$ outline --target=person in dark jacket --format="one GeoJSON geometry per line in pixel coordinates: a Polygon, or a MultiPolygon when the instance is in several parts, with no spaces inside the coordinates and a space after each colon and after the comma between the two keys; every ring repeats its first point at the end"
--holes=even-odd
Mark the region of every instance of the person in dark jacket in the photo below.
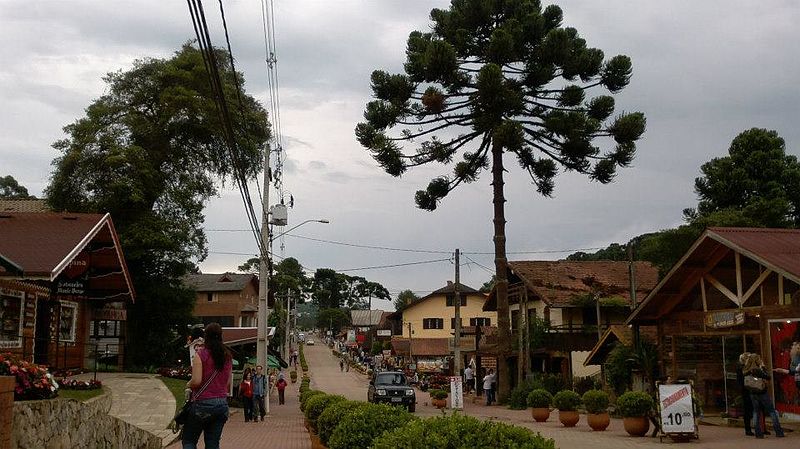
{"type": "Polygon", "coordinates": [[[745,433],[748,437],[754,435],[751,424],[751,420],[753,413],[753,404],[751,399],[749,390],[745,389],[744,380],[743,367],[746,360],[750,354],[745,352],[740,355],[736,370],[737,384],[739,387],[742,399],[744,411],[743,419],[744,418],[745,433]]]}
{"type": "Polygon", "coordinates": [[[745,385],[747,385],[749,376],[753,376],[756,380],[763,379],[762,388],[748,387],[754,411],[753,414],[753,419],[755,423],[755,434],[756,438],[764,438],[764,430],[757,416],[756,410],[763,409],[765,415],[770,415],[775,433],[776,437],[785,437],[779,421],[777,412],[767,391],[766,384],[771,377],[767,371],[761,358],[758,354],[750,354],[745,360],[742,371],[745,377],[745,385]]]}

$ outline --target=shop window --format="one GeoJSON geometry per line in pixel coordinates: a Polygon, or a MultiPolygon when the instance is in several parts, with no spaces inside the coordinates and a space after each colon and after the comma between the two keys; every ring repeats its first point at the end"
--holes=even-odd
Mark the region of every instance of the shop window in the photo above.
{"type": "Polygon", "coordinates": [[[24,293],[10,290],[0,290],[0,348],[17,348],[22,346],[22,338],[21,340],[24,308],[24,293]]]}
{"type": "Polygon", "coordinates": [[[207,302],[217,302],[217,298],[215,294],[210,292],[206,294],[207,302]]]}
{"type": "Polygon", "coordinates": [[[60,301],[59,325],[58,329],[59,331],[59,341],[66,342],[75,342],[77,318],[78,304],[74,302],[64,301],[60,301]]]}
{"type": "Polygon", "coordinates": [[[256,325],[256,321],[254,316],[242,316],[241,319],[241,326],[244,327],[255,327],[256,325]]]}
{"type": "Polygon", "coordinates": [[[90,333],[93,338],[115,338],[122,337],[123,321],[107,320],[95,320],[90,323],[90,333]]]}
{"type": "Polygon", "coordinates": [[[444,318],[423,318],[423,329],[444,329],[444,318]]]}
{"type": "Polygon", "coordinates": [[[476,317],[474,318],[470,318],[470,326],[491,326],[491,320],[490,318],[482,317],[476,317]]]}

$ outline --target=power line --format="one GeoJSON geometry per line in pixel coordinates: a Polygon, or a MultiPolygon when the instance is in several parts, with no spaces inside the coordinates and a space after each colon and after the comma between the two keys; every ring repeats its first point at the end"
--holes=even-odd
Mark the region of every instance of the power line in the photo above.
{"type": "Polygon", "coordinates": [[[340,272],[357,271],[375,269],[381,269],[399,267],[417,265],[435,263],[442,262],[446,262],[450,261],[449,257],[448,259],[442,259],[423,261],[405,263],[388,265],[376,266],[365,267],[346,269],[338,269],[333,271],[340,272]]]}

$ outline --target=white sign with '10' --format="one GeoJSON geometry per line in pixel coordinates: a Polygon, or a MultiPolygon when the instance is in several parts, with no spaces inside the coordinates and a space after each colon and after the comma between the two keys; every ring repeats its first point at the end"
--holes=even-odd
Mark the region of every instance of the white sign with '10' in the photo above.
{"type": "Polygon", "coordinates": [[[692,400],[692,386],[689,384],[663,384],[659,386],[659,398],[660,404],[662,429],[664,433],[694,433],[695,427],[692,400]]]}

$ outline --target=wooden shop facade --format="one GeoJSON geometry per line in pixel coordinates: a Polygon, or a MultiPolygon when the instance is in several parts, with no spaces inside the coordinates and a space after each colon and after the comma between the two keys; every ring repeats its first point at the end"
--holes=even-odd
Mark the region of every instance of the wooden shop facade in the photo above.
{"type": "Polygon", "coordinates": [[[56,369],[91,368],[98,361],[110,366],[121,366],[124,354],[127,317],[126,306],[135,299],[133,288],[113,222],[109,214],[31,213],[0,211],[0,352],[11,352],[33,362],[47,365],[56,369]]]}
{"type": "MultiPolygon", "coordinates": [[[[641,326],[656,326],[659,351],[659,367],[663,376],[693,380],[699,398],[707,409],[732,412],[736,410],[741,391],[736,381],[736,367],[739,355],[744,352],[760,353],[769,369],[788,366],[800,362],[800,230],[755,228],[708,228],[630,315],[626,323],[641,326]]],[[[770,385],[777,409],[788,417],[800,418],[800,394],[791,376],[775,375],[770,385]]]]}

